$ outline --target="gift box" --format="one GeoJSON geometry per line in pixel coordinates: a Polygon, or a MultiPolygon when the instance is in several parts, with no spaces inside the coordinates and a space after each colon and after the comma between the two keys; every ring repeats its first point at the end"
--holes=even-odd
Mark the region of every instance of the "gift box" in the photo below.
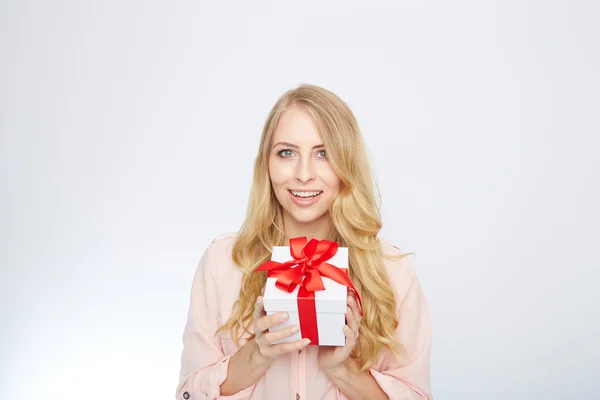
{"type": "Polygon", "coordinates": [[[260,266],[256,271],[269,271],[262,301],[267,315],[283,312],[287,312],[289,316],[287,320],[273,327],[271,331],[297,325],[301,329],[298,333],[274,343],[290,342],[306,338],[311,339],[311,345],[330,346],[345,346],[345,336],[343,332],[347,303],[348,290],[356,291],[348,276],[348,249],[330,241],[313,239],[307,243],[306,237],[290,239],[290,246],[273,246],[271,260],[260,266]]]}

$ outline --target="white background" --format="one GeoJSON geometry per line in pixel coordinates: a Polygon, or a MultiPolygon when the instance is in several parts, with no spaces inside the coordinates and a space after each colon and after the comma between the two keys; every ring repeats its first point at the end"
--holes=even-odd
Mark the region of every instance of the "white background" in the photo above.
{"type": "Polygon", "coordinates": [[[238,230],[244,217],[260,132],[270,109],[282,92],[304,82],[324,86],[341,96],[355,112],[369,148],[383,196],[384,238],[417,256],[414,265],[429,302],[433,319],[432,378],[435,399],[590,399],[600,397],[598,304],[599,182],[600,5],[592,1],[391,3],[363,2],[294,3],[111,1],[5,1],[0,2],[0,203],[0,399],[173,399],[178,377],[181,342],[193,274],[204,249],[217,234],[238,230]]]}

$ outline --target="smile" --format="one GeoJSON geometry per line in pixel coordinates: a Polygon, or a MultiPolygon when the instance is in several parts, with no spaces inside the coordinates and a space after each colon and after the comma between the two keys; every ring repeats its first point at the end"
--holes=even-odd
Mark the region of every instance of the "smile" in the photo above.
{"type": "Polygon", "coordinates": [[[306,198],[314,197],[322,193],[322,191],[301,191],[289,190],[290,193],[297,197],[306,198]]]}
{"type": "Polygon", "coordinates": [[[299,206],[304,207],[310,206],[318,202],[323,191],[297,191],[287,190],[291,198],[294,203],[299,206]]]}

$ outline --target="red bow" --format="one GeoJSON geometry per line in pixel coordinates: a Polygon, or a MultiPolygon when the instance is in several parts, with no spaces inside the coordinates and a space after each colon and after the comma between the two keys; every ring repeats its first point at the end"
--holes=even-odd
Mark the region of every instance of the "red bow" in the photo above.
{"type": "Polygon", "coordinates": [[[359,303],[362,315],[362,303],[359,294],[349,278],[347,271],[325,262],[330,259],[337,253],[338,243],[326,240],[311,239],[307,244],[307,237],[290,238],[290,254],[294,259],[283,263],[272,261],[266,261],[254,271],[269,271],[269,277],[277,277],[276,286],[283,291],[292,292],[298,284],[307,291],[312,292],[325,289],[321,276],[327,277],[340,284],[345,286],[354,293],[359,303]]]}

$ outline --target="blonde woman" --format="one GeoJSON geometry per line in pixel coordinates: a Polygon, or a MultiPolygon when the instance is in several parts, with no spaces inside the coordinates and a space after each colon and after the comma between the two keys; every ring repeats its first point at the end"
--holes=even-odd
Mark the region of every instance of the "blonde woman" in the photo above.
{"type": "Polygon", "coordinates": [[[289,400],[388,399],[397,400],[432,399],[430,384],[430,362],[431,328],[427,302],[406,254],[377,236],[382,226],[376,195],[376,188],[358,125],[349,107],[334,93],[314,85],[302,85],[287,92],[276,102],[265,123],[254,168],[254,177],[245,221],[238,232],[217,237],[205,250],[193,280],[188,318],[184,332],[179,385],[176,394],[177,400],[232,399],[289,400]],[[362,316],[355,296],[349,295],[345,331],[346,346],[310,346],[307,339],[286,343],[272,344],[278,340],[295,334],[297,327],[268,331],[287,317],[284,313],[266,316],[261,297],[267,273],[254,270],[270,258],[272,247],[289,245],[289,238],[303,237],[321,240],[327,239],[349,248],[349,275],[362,300],[362,316]]]}

